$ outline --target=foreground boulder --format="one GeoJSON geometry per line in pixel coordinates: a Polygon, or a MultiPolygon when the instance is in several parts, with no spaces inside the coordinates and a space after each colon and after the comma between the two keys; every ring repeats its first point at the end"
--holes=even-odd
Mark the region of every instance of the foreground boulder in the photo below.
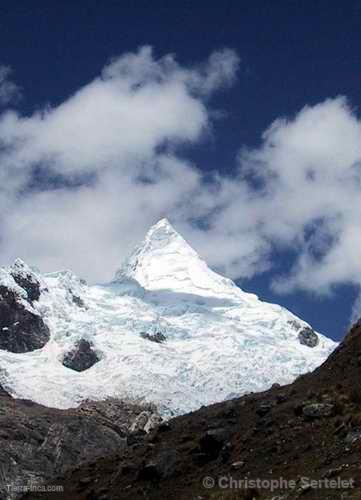
{"type": "Polygon", "coordinates": [[[100,360],[100,359],[94,350],[92,344],[85,339],[81,339],[74,347],[72,350],[65,354],[62,362],[64,366],[73,370],[80,372],[88,369],[100,360]]]}

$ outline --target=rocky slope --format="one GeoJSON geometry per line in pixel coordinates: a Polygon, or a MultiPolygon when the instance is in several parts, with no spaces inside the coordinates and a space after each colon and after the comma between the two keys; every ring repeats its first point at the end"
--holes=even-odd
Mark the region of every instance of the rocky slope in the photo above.
{"type": "Polygon", "coordinates": [[[90,286],[68,271],[42,275],[19,260],[10,269],[0,269],[0,381],[14,397],[28,399],[43,405],[65,409],[78,406],[83,400],[102,400],[109,397],[139,399],[156,404],[163,416],[168,417],[195,410],[203,405],[221,401],[252,391],[266,390],[275,382],[283,384],[291,382],[296,376],[318,367],[336,346],[334,342],[313,331],[309,325],[282,307],[263,302],[254,295],[244,292],[231,281],[213,272],[165,218],[150,229],[144,240],[123,264],[111,284],[90,286]]]}
{"type": "MultiPolygon", "coordinates": [[[[76,468],[53,481],[65,488],[60,497],[69,500],[133,500],[142,499],[155,500],[168,499],[227,500],[260,498],[267,499],[359,499],[361,484],[360,454],[361,445],[361,324],[356,324],[343,341],[323,365],[310,374],[300,376],[294,383],[284,386],[275,385],[270,390],[202,408],[195,412],[175,418],[159,426],[149,434],[130,443],[123,453],[109,451],[105,457],[76,468]],[[246,488],[230,489],[230,477],[235,481],[249,481],[246,488]],[[271,489],[271,479],[284,487],[271,489]],[[263,485],[256,482],[257,478],[263,480],[263,485]]],[[[33,494],[25,498],[44,498],[33,494]]],[[[59,498],[58,494],[48,498],[59,498]]]]}
{"type": "Polygon", "coordinates": [[[0,499],[12,500],[20,498],[26,487],[43,485],[45,481],[53,481],[55,477],[80,465],[111,453],[123,454],[128,444],[137,438],[141,432],[145,433],[160,422],[160,417],[152,406],[137,405],[116,400],[107,400],[99,403],[85,402],[77,409],[61,410],[47,408],[27,400],[15,400],[8,395],[5,390],[1,388],[0,397],[0,499]]]}

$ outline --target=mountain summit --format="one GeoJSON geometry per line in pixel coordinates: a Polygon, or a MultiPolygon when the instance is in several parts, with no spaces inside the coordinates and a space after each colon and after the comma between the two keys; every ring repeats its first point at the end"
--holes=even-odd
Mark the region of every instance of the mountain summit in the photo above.
{"type": "Polygon", "coordinates": [[[116,274],[115,281],[120,282],[127,279],[131,279],[136,281],[147,290],[169,290],[181,293],[193,294],[206,297],[230,298],[241,299],[246,297],[250,300],[257,298],[252,294],[245,294],[230,280],[212,271],[206,263],[179,233],[173,228],[168,219],[164,218],[151,227],[142,243],[138,245],[116,274]]]}
{"type": "Polygon", "coordinates": [[[281,306],[262,302],[255,295],[243,292],[232,281],[214,273],[166,219],[162,219],[148,231],[143,242],[135,249],[116,274],[115,280],[107,285],[89,286],[69,271],[61,271],[42,276],[21,261],[9,268],[0,269],[0,306],[6,313],[2,318],[0,334],[4,340],[0,345],[0,383],[14,396],[32,400],[47,406],[62,408],[75,407],[86,399],[101,400],[111,397],[140,400],[155,403],[162,414],[168,416],[194,410],[203,405],[266,389],[276,382],[282,384],[290,382],[298,376],[319,366],[336,346],[334,342],[313,331],[309,325],[281,306]],[[24,342],[29,338],[38,337],[31,325],[36,323],[42,342],[24,342]]]}

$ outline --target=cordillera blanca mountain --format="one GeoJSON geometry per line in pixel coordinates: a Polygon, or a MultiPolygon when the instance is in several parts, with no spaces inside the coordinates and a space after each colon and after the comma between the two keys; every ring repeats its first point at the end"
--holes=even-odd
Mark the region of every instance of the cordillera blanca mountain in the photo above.
{"type": "Polygon", "coordinates": [[[305,322],[281,306],[262,302],[256,295],[244,292],[230,280],[214,273],[165,218],[149,229],[143,241],[117,271],[111,284],[89,286],[70,271],[62,271],[41,275],[18,258],[10,268],[0,268],[0,383],[13,397],[28,399],[47,406],[65,409],[78,406],[84,400],[103,400],[109,397],[155,403],[163,417],[182,414],[208,404],[267,389],[274,383],[285,384],[291,382],[300,374],[313,370],[322,363],[336,346],[334,342],[316,332],[305,322]]]}

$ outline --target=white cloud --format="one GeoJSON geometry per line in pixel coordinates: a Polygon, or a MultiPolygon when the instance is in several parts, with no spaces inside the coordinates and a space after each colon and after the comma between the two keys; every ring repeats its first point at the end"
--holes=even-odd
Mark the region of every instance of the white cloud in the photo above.
{"type": "Polygon", "coordinates": [[[2,65],[0,65],[0,105],[5,105],[9,103],[14,100],[17,100],[20,96],[20,89],[10,78],[12,71],[10,67],[2,65]]]}
{"type": "Polygon", "coordinates": [[[80,89],[59,106],[46,109],[27,117],[9,110],[0,115],[0,253],[4,264],[19,256],[46,271],[66,267],[91,280],[105,280],[110,278],[122,259],[143,236],[149,226],[166,215],[210,264],[233,278],[249,277],[279,263],[273,259],[289,249],[296,255],[293,267],[272,284],[278,292],[287,292],[296,288],[318,293],[329,293],[333,286],[344,283],[361,285],[361,122],[343,97],[327,100],[314,106],[307,106],[291,119],[278,119],[264,132],[261,146],[254,150],[241,149],[238,177],[215,176],[212,182],[205,182],[199,169],[180,155],[179,146],[204,140],[205,132],[209,129],[213,112],[208,102],[213,92],[234,82],[239,60],[234,51],[226,50],[212,54],[207,62],[187,67],[181,66],[171,54],[156,60],[150,47],[114,59],[104,69],[101,75],[80,89]],[[54,175],[62,175],[64,187],[45,186],[41,189],[28,189],[36,167],[41,167],[46,179],[54,175]],[[207,223],[206,229],[201,229],[193,222],[200,218],[207,223]]]}
{"type": "MultiPolygon", "coordinates": [[[[272,284],[276,292],[285,293],[297,289],[319,294],[329,294],[336,285],[344,284],[361,285],[361,121],[342,96],[334,99],[328,99],[314,107],[307,106],[291,119],[278,119],[263,133],[263,143],[259,148],[249,151],[243,149],[239,158],[239,177],[231,180],[219,179],[218,190],[208,193],[208,198],[204,204],[212,215],[208,233],[190,232],[192,239],[211,263],[233,277],[249,277],[273,266],[282,270],[282,274],[272,284]],[[288,273],[280,261],[283,251],[293,252],[295,256],[294,263],[288,273]]],[[[203,198],[207,198],[207,194],[203,186],[203,198]]]]}
{"type": "Polygon", "coordinates": [[[230,83],[237,69],[238,57],[230,50],[213,54],[208,62],[189,68],[181,67],[172,55],[155,60],[150,48],[146,47],[133,54],[126,54],[114,60],[104,68],[102,75],[83,87],[59,106],[42,110],[27,118],[11,110],[0,115],[1,207],[0,224],[2,236],[1,250],[2,260],[7,262],[20,253],[25,259],[46,270],[67,266],[92,279],[107,279],[136,241],[143,237],[145,230],[160,217],[167,214],[176,220],[181,209],[201,186],[200,174],[194,167],[175,155],[179,145],[200,140],[210,124],[209,111],[203,99],[218,88],[230,83]],[[46,176],[60,174],[68,184],[91,174],[91,181],[72,188],[36,190],[27,190],[36,167],[41,167],[46,176]]]}
{"type": "Polygon", "coordinates": [[[361,244],[361,123],[348,105],[345,98],[328,99],[313,107],[306,107],[292,120],[278,120],[264,133],[264,145],[258,150],[244,154],[242,160],[255,175],[259,175],[265,186],[265,192],[260,201],[270,216],[261,215],[264,235],[277,246],[295,249],[299,258],[289,274],[274,284],[278,291],[287,291],[294,288],[323,292],[328,292],[331,286],[346,282],[361,283],[361,261],[358,250],[361,244]]]}

